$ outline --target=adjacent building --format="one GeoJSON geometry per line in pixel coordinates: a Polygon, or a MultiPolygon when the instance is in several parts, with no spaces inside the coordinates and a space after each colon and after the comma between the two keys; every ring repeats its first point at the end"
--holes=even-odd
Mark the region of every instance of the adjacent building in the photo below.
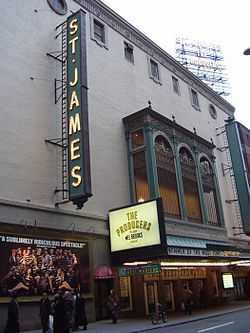
{"type": "Polygon", "coordinates": [[[213,304],[229,297],[245,297],[248,291],[248,271],[246,265],[250,255],[250,248],[246,235],[235,235],[235,229],[240,223],[233,205],[227,202],[232,198],[232,183],[224,172],[227,161],[222,134],[226,120],[234,116],[235,108],[211,89],[148,38],[99,0],[55,1],[26,0],[9,2],[2,8],[1,31],[1,67],[0,93],[2,104],[0,119],[1,126],[0,157],[0,241],[2,260],[0,266],[0,311],[5,319],[8,295],[15,292],[20,296],[22,328],[30,328],[40,323],[30,319],[30,311],[37,311],[41,292],[46,291],[52,296],[56,291],[80,289],[85,293],[89,320],[99,320],[107,317],[106,300],[110,288],[115,288],[120,298],[124,316],[146,315],[158,300],[166,304],[169,311],[178,311],[181,306],[183,289],[187,284],[193,290],[195,306],[199,307],[204,299],[213,304]],[[113,211],[125,206],[130,208],[127,225],[123,219],[116,233],[125,236],[132,235],[131,228],[135,229],[135,244],[147,231],[151,233],[154,220],[161,225],[161,235],[155,243],[134,247],[132,255],[120,246],[118,255],[110,247],[109,221],[113,211]],[[142,208],[148,203],[156,202],[153,212],[159,217],[151,218],[142,208]],[[135,204],[144,216],[144,223],[137,213],[131,213],[135,204]]]}
{"type": "Polygon", "coordinates": [[[249,151],[249,130],[244,126],[238,122],[233,119],[229,119],[225,127],[228,142],[229,158],[229,169],[231,174],[234,192],[234,198],[231,200],[235,202],[241,217],[242,223],[239,227],[241,231],[250,236],[250,215],[249,211],[250,203],[250,194],[249,177],[250,167],[249,163],[250,159],[249,151]]]}

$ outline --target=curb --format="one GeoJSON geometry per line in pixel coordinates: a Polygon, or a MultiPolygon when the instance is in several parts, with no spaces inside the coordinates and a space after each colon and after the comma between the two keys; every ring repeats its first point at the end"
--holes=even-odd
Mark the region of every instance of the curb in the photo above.
{"type": "Polygon", "coordinates": [[[248,306],[242,307],[237,309],[233,309],[225,312],[214,314],[207,315],[195,318],[194,319],[186,320],[179,321],[175,323],[164,324],[149,328],[137,330],[135,331],[126,332],[129,333],[139,333],[143,332],[152,331],[158,329],[169,327],[173,327],[189,323],[200,321],[206,319],[219,317],[228,314],[238,312],[245,311],[250,309],[250,305],[248,306]]]}

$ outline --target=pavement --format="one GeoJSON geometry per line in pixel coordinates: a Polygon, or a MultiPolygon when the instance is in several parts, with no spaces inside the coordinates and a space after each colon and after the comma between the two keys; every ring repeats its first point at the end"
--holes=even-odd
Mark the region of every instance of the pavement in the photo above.
{"type": "MultiPolygon", "coordinates": [[[[92,333],[137,333],[142,332],[153,331],[159,328],[167,327],[171,327],[181,325],[189,322],[193,322],[201,320],[225,315],[225,314],[237,312],[239,311],[250,310],[250,300],[248,301],[237,301],[226,305],[209,308],[202,310],[197,310],[190,316],[179,313],[169,314],[168,317],[167,323],[153,325],[149,319],[141,318],[143,319],[137,319],[125,318],[118,320],[117,324],[112,324],[110,320],[105,320],[92,323],[89,323],[88,327],[88,331],[92,333]]],[[[35,330],[33,331],[27,331],[22,333],[41,333],[41,330],[35,330]]],[[[76,331],[79,332],[86,332],[81,330],[76,331]]]]}

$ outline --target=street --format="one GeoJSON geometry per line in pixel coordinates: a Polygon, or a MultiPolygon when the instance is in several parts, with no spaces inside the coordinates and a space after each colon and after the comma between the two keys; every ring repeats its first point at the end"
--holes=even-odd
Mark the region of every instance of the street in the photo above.
{"type": "Polygon", "coordinates": [[[211,319],[204,319],[199,321],[193,322],[188,323],[177,326],[161,328],[153,331],[159,333],[203,333],[207,332],[216,333],[235,333],[237,332],[242,333],[246,333],[249,331],[250,321],[250,310],[243,311],[237,312],[227,314],[222,316],[210,318],[211,319]]]}

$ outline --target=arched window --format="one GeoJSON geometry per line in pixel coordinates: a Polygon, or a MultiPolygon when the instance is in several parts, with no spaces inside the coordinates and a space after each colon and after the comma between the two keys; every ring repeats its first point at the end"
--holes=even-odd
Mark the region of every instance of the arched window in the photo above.
{"type": "Polygon", "coordinates": [[[147,175],[146,162],[145,157],[145,153],[146,152],[142,151],[133,154],[134,171],[135,191],[136,201],[145,201],[149,199],[150,197],[149,193],[149,189],[147,175]]]}
{"type": "Polygon", "coordinates": [[[175,168],[174,157],[173,152],[170,145],[166,139],[162,136],[157,136],[155,140],[155,149],[157,168],[159,186],[160,196],[162,197],[164,209],[165,213],[169,216],[180,218],[180,212],[178,194],[177,190],[176,173],[175,168]]]}
{"type": "Polygon", "coordinates": [[[143,130],[141,129],[136,131],[131,134],[131,144],[133,152],[132,156],[133,156],[134,178],[134,185],[135,197],[136,201],[145,201],[149,199],[150,198],[148,181],[146,163],[145,153],[144,138],[143,130]]]}
{"type": "Polygon", "coordinates": [[[187,213],[188,219],[194,222],[201,223],[202,220],[198,188],[196,172],[195,162],[190,152],[186,147],[182,147],[179,152],[183,184],[184,192],[184,196],[187,213]]]}
{"type": "Polygon", "coordinates": [[[213,170],[211,165],[207,158],[203,157],[200,160],[200,167],[202,182],[203,193],[204,201],[206,206],[208,219],[208,223],[214,225],[218,225],[219,223],[219,216],[218,205],[215,187],[214,176],[213,170]]]}

